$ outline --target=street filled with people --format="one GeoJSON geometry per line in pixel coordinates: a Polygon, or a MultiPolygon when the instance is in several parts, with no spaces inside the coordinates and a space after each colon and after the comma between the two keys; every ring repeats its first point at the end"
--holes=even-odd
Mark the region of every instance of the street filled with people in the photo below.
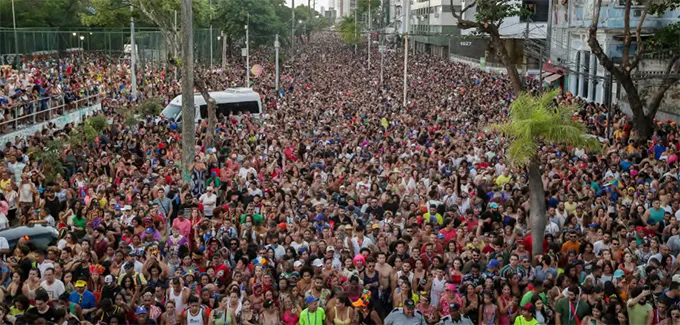
{"type": "MultiPolygon", "coordinates": [[[[60,157],[65,170],[53,180],[35,155],[49,141],[68,138],[72,124],[62,129],[47,127],[34,135],[5,143],[0,154],[0,228],[27,227],[55,228],[59,234],[55,245],[44,245],[27,235],[11,241],[1,235],[0,318],[4,324],[107,324],[220,325],[423,324],[527,325],[680,324],[680,275],[677,258],[680,253],[679,129],[669,121],[660,121],[651,140],[641,140],[628,117],[616,108],[586,102],[568,93],[556,97],[554,103],[578,106],[572,118],[582,122],[589,133],[603,139],[603,152],[590,154],[582,149],[542,145],[539,155],[547,209],[543,254],[533,255],[527,170],[512,166],[506,157],[509,140],[486,127],[507,120],[515,94],[506,76],[422,53],[409,57],[407,105],[403,105],[403,51],[398,43],[385,53],[383,84],[377,48],[369,67],[365,47],[355,51],[332,34],[318,33],[281,64],[280,92],[275,89],[275,70],[270,47],[253,50],[249,63],[263,66],[263,74],[249,77],[254,90],[261,94],[264,114],[217,115],[216,131],[208,129],[205,119],[196,124],[196,154],[191,166],[182,166],[182,135],[176,123],[157,117],[126,124],[125,112],[146,99],[160,96],[165,105],[182,92],[172,70],[157,64],[138,69],[138,98],[132,97],[129,66],[98,54],[71,55],[26,62],[24,72],[3,71],[1,101],[5,119],[13,119],[15,109],[37,99],[30,112],[45,110],[40,100],[54,94],[68,94],[69,102],[94,96],[111,123],[92,143],[65,144],[60,157]],[[214,147],[206,146],[207,132],[214,132],[214,147]],[[190,171],[191,181],[182,180],[185,167],[190,171]]],[[[211,90],[245,86],[245,61],[233,56],[227,66],[196,69],[211,90]]],[[[537,93],[546,90],[533,80],[530,91],[537,93]]]]}

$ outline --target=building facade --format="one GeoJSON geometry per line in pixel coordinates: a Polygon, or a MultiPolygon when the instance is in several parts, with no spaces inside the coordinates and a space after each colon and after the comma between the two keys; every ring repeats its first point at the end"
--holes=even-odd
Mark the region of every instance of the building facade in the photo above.
{"type": "MultiPolygon", "coordinates": [[[[555,0],[554,5],[554,18],[553,23],[550,59],[553,64],[563,67],[567,72],[564,83],[566,91],[588,100],[600,103],[625,101],[625,94],[615,81],[609,86],[609,75],[599,62],[587,43],[588,37],[588,29],[592,23],[594,4],[595,0],[555,0]]],[[[625,0],[603,0],[600,10],[600,18],[597,37],[604,52],[616,62],[621,60],[623,50],[624,16],[625,0]]],[[[678,21],[680,10],[666,12],[661,15],[647,15],[642,27],[643,36],[652,36],[655,30],[678,21]]],[[[664,62],[668,57],[649,56],[642,61],[638,69],[638,73],[654,74],[661,73],[665,68],[664,62]]],[[[635,1],[630,14],[630,25],[633,33],[639,22],[644,6],[637,5],[635,1]]],[[[631,52],[634,53],[636,46],[634,37],[631,52]]],[[[673,87],[669,92],[674,91],[673,87]]]]}

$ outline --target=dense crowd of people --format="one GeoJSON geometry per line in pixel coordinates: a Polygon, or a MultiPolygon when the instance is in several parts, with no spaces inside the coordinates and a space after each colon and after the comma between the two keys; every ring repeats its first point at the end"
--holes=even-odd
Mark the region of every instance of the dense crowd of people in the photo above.
{"type": "MultiPolygon", "coordinates": [[[[251,64],[262,64],[265,73],[251,79],[265,106],[263,115],[218,116],[217,130],[208,130],[204,120],[196,125],[196,156],[190,167],[191,183],[182,181],[181,136],[173,125],[161,118],[141,120],[134,126],[126,125],[122,113],[136,102],[130,99],[127,66],[94,59],[72,62],[69,83],[96,87],[112,125],[92,143],[64,147],[61,157],[66,171],[51,181],[30,153],[50,140],[68,137],[69,125],[63,130],[48,129],[4,146],[0,171],[0,226],[41,224],[60,230],[58,243],[44,248],[24,236],[11,248],[1,236],[0,319],[6,324],[110,324],[217,325],[426,324],[525,325],[680,324],[680,275],[676,258],[680,252],[680,202],[677,163],[678,131],[674,125],[661,123],[651,140],[642,143],[624,113],[587,102],[568,94],[555,98],[556,103],[577,104],[581,109],[573,114],[594,136],[614,138],[601,154],[590,154],[579,148],[543,147],[540,154],[548,211],[543,254],[532,255],[532,239],[528,221],[529,196],[526,171],[510,166],[505,153],[509,140],[484,129],[487,124],[506,121],[514,95],[506,77],[423,54],[410,59],[408,107],[402,107],[402,58],[399,50],[386,53],[384,85],[373,67],[335,37],[320,36],[305,44],[282,70],[282,92],[275,92],[273,67],[265,48],[251,56],[251,64]],[[215,131],[215,147],[206,147],[206,133],[215,131]]],[[[180,92],[179,84],[164,71],[150,68],[139,71],[139,99],[162,96],[166,104],[180,92]]],[[[244,64],[235,60],[228,67],[196,72],[213,90],[244,85],[244,64]]],[[[12,95],[6,82],[4,97],[12,95]]]]}

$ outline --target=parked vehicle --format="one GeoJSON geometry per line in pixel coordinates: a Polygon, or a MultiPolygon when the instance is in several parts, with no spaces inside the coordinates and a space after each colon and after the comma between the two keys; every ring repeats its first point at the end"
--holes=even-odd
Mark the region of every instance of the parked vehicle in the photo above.
{"type": "Polygon", "coordinates": [[[44,249],[52,245],[56,245],[58,239],[59,233],[55,227],[38,224],[34,224],[32,225],[14,227],[0,230],[0,237],[3,237],[7,240],[10,247],[10,252],[14,250],[20,238],[27,236],[29,243],[35,247],[35,248],[44,249]]]}

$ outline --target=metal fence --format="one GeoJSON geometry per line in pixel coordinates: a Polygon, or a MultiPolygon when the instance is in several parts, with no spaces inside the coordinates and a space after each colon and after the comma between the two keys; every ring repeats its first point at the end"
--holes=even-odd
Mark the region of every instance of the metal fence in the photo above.
{"type": "Polygon", "coordinates": [[[5,134],[22,129],[40,122],[48,121],[57,116],[60,116],[79,109],[98,103],[102,97],[97,93],[93,93],[79,98],[75,97],[69,100],[66,99],[64,95],[60,95],[23,102],[18,103],[2,109],[2,114],[0,114],[0,134],[5,134]]]}
{"type": "MultiPolygon", "coordinates": [[[[37,52],[48,52],[53,51],[62,52],[68,49],[81,48],[86,51],[101,52],[111,56],[125,57],[124,49],[130,44],[130,28],[123,28],[57,29],[31,28],[20,28],[16,30],[9,28],[0,28],[0,64],[12,64],[17,57],[16,53],[29,58],[37,52]]],[[[158,29],[150,28],[135,28],[135,39],[139,61],[143,63],[157,62],[161,64],[166,61],[167,56],[172,54],[172,50],[162,33],[158,29]]],[[[211,48],[213,56],[213,62],[218,63],[221,57],[221,40],[218,40],[219,32],[216,28],[212,32],[212,37],[209,29],[194,29],[194,57],[200,64],[210,64],[211,48]]]]}

